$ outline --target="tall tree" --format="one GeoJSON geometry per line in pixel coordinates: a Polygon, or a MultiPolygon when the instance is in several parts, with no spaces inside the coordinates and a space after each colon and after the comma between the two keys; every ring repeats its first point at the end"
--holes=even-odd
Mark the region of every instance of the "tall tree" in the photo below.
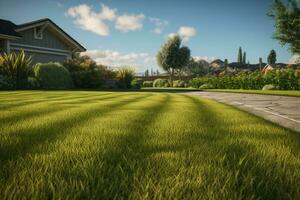
{"type": "Polygon", "coordinates": [[[288,5],[285,4],[284,1],[280,0],[275,0],[273,6],[272,10],[270,11],[269,16],[273,17],[275,21],[275,26],[276,30],[274,34],[274,38],[278,40],[283,45],[288,45],[291,52],[296,54],[300,54],[300,2],[297,0],[288,0],[288,5]]]}
{"type": "Polygon", "coordinates": [[[259,61],[259,69],[262,70],[263,64],[262,58],[260,56],[259,61]]]}
{"type": "Polygon", "coordinates": [[[159,70],[157,68],[156,73],[156,75],[159,76],[160,74],[159,70]]]}
{"type": "Polygon", "coordinates": [[[237,62],[240,63],[242,63],[243,59],[242,61],[242,49],[243,48],[239,47],[238,54],[237,62]]]}
{"type": "Polygon", "coordinates": [[[173,86],[173,83],[174,71],[182,69],[183,67],[187,65],[190,59],[190,51],[189,47],[181,46],[182,39],[177,35],[168,39],[162,46],[158,52],[157,57],[157,62],[160,67],[169,73],[170,77],[171,86],[173,86]]]}
{"type": "Polygon", "coordinates": [[[225,59],[224,62],[225,73],[227,73],[228,63],[228,59],[225,59]]]}
{"type": "Polygon", "coordinates": [[[275,49],[274,51],[273,48],[270,52],[269,56],[268,57],[268,63],[271,64],[275,64],[277,60],[276,55],[275,49]]]}
{"type": "Polygon", "coordinates": [[[246,52],[244,52],[243,55],[242,61],[245,66],[246,63],[246,52]]]}
{"type": "Polygon", "coordinates": [[[144,76],[147,77],[149,76],[149,70],[147,68],[144,73],[144,76]]]}

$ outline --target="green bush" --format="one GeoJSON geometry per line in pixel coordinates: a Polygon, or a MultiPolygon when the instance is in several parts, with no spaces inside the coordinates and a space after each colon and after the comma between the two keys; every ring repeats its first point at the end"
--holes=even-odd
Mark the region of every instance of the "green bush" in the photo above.
{"type": "Polygon", "coordinates": [[[28,77],[27,84],[27,89],[36,89],[40,88],[40,85],[38,80],[34,77],[28,77]]]}
{"type": "Polygon", "coordinates": [[[12,80],[13,83],[16,88],[25,88],[28,76],[31,70],[30,65],[31,61],[31,57],[26,58],[24,51],[19,52],[21,53],[12,53],[8,54],[4,53],[2,56],[0,53],[0,74],[1,74],[7,77],[12,80]]]}
{"type": "Polygon", "coordinates": [[[65,89],[72,88],[73,86],[72,80],[69,71],[59,63],[45,63],[43,64],[39,63],[34,66],[33,70],[35,78],[39,81],[41,88],[48,89],[65,89]]]}
{"type": "Polygon", "coordinates": [[[135,74],[135,70],[133,68],[127,67],[123,67],[118,69],[116,77],[118,82],[117,83],[118,87],[120,88],[127,89],[125,88],[130,88],[131,86],[131,82],[133,81],[135,74]]]}
{"type": "Polygon", "coordinates": [[[15,85],[13,80],[9,77],[8,76],[0,75],[0,89],[13,89],[15,85]]]}
{"type": "Polygon", "coordinates": [[[143,83],[143,87],[153,87],[153,81],[144,81],[143,83]]]}
{"type": "Polygon", "coordinates": [[[185,82],[181,80],[177,80],[173,81],[173,87],[180,88],[184,88],[185,86],[185,82]]]}
{"type": "Polygon", "coordinates": [[[169,81],[166,79],[156,79],[155,81],[154,79],[153,86],[154,87],[170,87],[169,81]]]}
{"type": "Polygon", "coordinates": [[[133,80],[132,80],[131,84],[131,88],[136,89],[140,89],[141,88],[143,83],[141,79],[135,79],[133,80]]]}
{"type": "Polygon", "coordinates": [[[208,83],[209,84],[204,84],[199,87],[199,89],[214,89],[214,86],[212,84],[208,83]]]}
{"type": "Polygon", "coordinates": [[[269,84],[265,85],[262,89],[263,90],[274,90],[277,88],[275,86],[271,84],[269,84]]]}
{"type": "Polygon", "coordinates": [[[94,88],[107,87],[106,83],[114,79],[115,77],[115,72],[107,67],[107,66],[97,64],[97,63],[87,56],[81,56],[81,55],[77,53],[75,54],[74,54],[72,59],[69,59],[63,63],[63,66],[67,68],[70,73],[75,87],[80,88],[94,88]]]}
{"type": "Polygon", "coordinates": [[[210,84],[216,89],[253,89],[260,90],[266,85],[270,84],[274,85],[277,89],[284,90],[296,90],[300,89],[300,71],[290,68],[280,69],[270,71],[267,73],[261,73],[260,71],[239,73],[240,74],[233,75],[211,76],[207,76],[195,78],[190,81],[189,85],[195,88],[198,88],[204,84],[210,84]]]}

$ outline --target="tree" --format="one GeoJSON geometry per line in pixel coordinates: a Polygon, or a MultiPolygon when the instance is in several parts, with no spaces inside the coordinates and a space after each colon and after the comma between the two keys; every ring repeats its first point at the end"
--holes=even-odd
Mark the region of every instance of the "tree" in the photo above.
{"type": "Polygon", "coordinates": [[[237,61],[238,63],[242,63],[243,59],[242,61],[242,49],[240,46],[238,52],[238,57],[237,61]]]}
{"type": "Polygon", "coordinates": [[[147,77],[149,76],[149,70],[147,68],[144,73],[144,76],[147,77]]]}
{"type": "Polygon", "coordinates": [[[228,59],[225,59],[224,62],[225,73],[227,73],[228,63],[228,59]]]}
{"type": "Polygon", "coordinates": [[[151,76],[155,75],[154,74],[152,67],[151,70],[151,76]]]}
{"type": "Polygon", "coordinates": [[[200,75],[200,76],[208,74],[209,64],[206,60],[200,59],[202,60],[196,60],[193,58],[191,58],[188,64],[184,69],[185,72],[189,75],[200,75]]]}
{"type": "Polygon", "coordinates": [[[159,70],[157,68],[156,73],[156,75],[159,76],[160,74],[159,70]]]}
{"type": "Polygon", "coordinates": [[[300,52],[300,3],[296,0],[288,0],[288,5],[284,5],[286,4],[281,0],[275,0],[274,4],[272,9],[268,15],[275,19],[275,26],[276,30],[273,36],[276,39],[283,45],[288,45],[291,52],[296,54],[300,52]]]}
{"type": "Polygon", "coordinates": [[[268,57],[268,63],[271,64],[275,64],[277,59],[276,58],[276,54],[275,50],[272,49],[270,52],[270,53],[268,57]]]}
{"type": "Polygon", "coordinates": [[[246,64],[246,52],[243,53],[243,57],[242,59],[243,61],[242,60],[243,64],[246,64]]]}
{"type": "Polygon", "coordinates": [[[263,64],[262,58],[260,56],[259,61],[259,69],[262,70],[263,64]]]}
{"type": "Polygon", "coordinates": [[[190,57],[190,51],[189,47],[181,46],[181,38],[177,35],[168,39],[162,46],[159,51],[157,55],[157,62],[160,67],[169,73],[171,86],[173,86],[173,82],[174,72],[175,70],[179,70],[181,69],[188,64],[190,57]]]}

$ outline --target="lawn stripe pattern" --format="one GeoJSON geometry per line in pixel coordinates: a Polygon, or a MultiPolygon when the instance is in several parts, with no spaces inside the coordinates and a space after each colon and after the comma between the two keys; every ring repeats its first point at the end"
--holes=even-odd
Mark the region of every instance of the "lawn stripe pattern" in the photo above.
{"type": "Polygon", "coordinates": [[[26,91],[22,92],[0,92],[1,111],[0,119],[0,199],[156,199],[297,199],[300,195],[300,147],[300,138],[298,134],[246,113],[216,102],[188,95],[168,93],[73,91],[26,91]]]}

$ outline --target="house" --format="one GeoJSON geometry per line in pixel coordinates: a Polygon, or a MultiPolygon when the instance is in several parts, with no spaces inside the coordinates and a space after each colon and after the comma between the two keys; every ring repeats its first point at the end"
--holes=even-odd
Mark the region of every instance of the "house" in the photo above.
{"type": "Polygon", "coordinates": [[[262,69],[263,74],[264,73],[267,73],[275,69],[274,68],[272,65],[268,64],[262,69]]]}
{"type": "Polygon", "coordinates": [[[38,63],[53,62],[61,62],[69,58],[71,58],[73,53],[78,52],[82,52],[87,50],[75,40],[62,29],[52,21],[48,18],[17,25],[7,20],[0,19],[0,53],[7,52],[5,53],[15,52],[19,52],[24,50],[26,54],[32,56],[32,64],[38,63]]]}

